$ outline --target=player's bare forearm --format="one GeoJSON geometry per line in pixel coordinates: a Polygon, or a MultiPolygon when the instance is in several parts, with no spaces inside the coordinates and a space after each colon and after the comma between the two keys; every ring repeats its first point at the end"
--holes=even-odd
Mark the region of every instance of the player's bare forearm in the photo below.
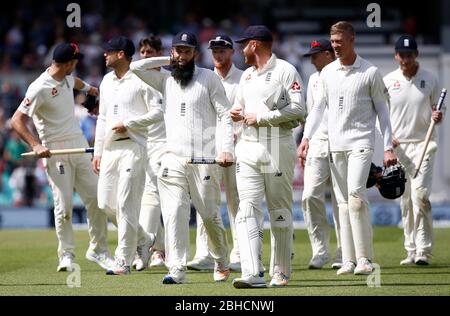
{"type": "Polygon", "coordinates": [[[11,120],[12,127],[19,135],[32,149],[38,157],[43,158],[50,157],[51,155],[50,150],[41,144],[39,140],[36,139],[26,126],[26,124],[28,117],[20,111],[16,111],[11,120]]]}
{"type": "Polygon", "coordinates": [[[36,146],[36,145],[40,145],[40,141],[36,139],[33,135],[29,130],[26,125],[28,118],[26,115],[19,111],[16,111],[13,116],[11,120],[11,123],[12,127],[27,144],[32,148],[36,146]]]}

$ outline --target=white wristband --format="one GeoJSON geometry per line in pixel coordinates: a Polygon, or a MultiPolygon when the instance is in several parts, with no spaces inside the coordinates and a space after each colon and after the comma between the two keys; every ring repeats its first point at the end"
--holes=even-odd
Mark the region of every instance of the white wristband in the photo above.
{"type": "Polygon", "coordinates": [[[84,84],[83,88],[80,89],[80,91],[84,92],[88,92],[92,87],[87,83],[83,81],[82,81],[84,84]]]}

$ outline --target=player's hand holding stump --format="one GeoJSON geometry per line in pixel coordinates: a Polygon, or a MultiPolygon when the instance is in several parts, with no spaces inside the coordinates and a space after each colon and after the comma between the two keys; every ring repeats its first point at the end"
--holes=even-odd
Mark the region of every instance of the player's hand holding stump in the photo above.
{"type": "Polygon", "coordinates": [[[41,144],[36,144],[38,145],[33,146],[33,150],[39,158],[50,158],[51,156],[50,150],[41,144]]]}
{"type": "Polygon", "coordinates": [[[222,152],[219,156],[218,162],[219,160],[219,165],[222,167],[228,167],[232,165],[233,163],[233,157],[230,153],[226,152],[222,152]]]}

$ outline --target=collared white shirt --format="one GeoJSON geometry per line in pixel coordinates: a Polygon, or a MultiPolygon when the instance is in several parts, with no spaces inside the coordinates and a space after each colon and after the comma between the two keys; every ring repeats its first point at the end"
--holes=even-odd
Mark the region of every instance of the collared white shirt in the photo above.
{"type": "Polygon", "coordinates": [[[148,133],[148,126],[152,124],[156,124],[162,129],[164,129],[163,118],[163,109],[159,98],[155,96],[150,87],[140,80],[130,69],[120,80],[113,71],[104,76],[103,80],[100,86],[100,103],[99,114],[97,122],[94,155],[101,156],[103,151],[103,146],[105,139],[111,131],[113,126],[122,121],[127,130],[125,133],[113,133],[113,140],[120,138],[130,137],[131,139],[146,148],[148,133]]]}
{"type": "Polygon", "coordinates": [[[57,81],[50,76],[47,69],[31,84],[27,90],[25,97],[19,107],[19,111],[32,118],[40,139],[44,145],[47,143],[66,140],[83,135],[78,121],[75,115],[75,108],[73,92],[74,84],[74,77],[70,76],[66,76],[63,81],[57,81]]]}
{"type": "MultiPolygon", "coordinates": [[[[226,76],[222,77],[219,72],[215,68],[214,71],[221,80],[221,84],[222,83],[225,89],[226,95],[232,106],[234,103],[240,79],[243,71],[237,68],[233,63],[226,76]]],[[[219,153],[223,149],[221,144],[223,136],[222,135],[224,130],[224,126],[222,124],[220,119],[218,118],[217,122],[216,135],[216,146],[219,153]]],[[[241,126],[240,122],[233,122],[233,129],[236,134],[241,126]]]]}
{"type": "Polygon", "coordinates": [[[328,131],[330,151],[346,151],[355,149],[368,148],[373,149],[375,142],[375,131],[376,119],[378,115],[383,136],[385,150],[392,148],[392,133],[387,106],[387,92],[381,75],[377,68],[369,62],[357,55],[354,65],[342,65],[338,59],[324,67],[319,75],[319,96],[306,124],[304,138],[310,139],[320,124],[323,110],[328,106],[328,131]]]}
{"type": "Polygon", "coordinates": [[[243,109],[243,114],[248,113],[256,113],[258,125],[257,127],[244,125],[242,136],[245,139],[256,141],[264,139],[292,136],[292,126],[289,128],[283,128],[283,124],[293,121],[303,120],[306,113],[306,108],[303,90],[303,81],[294,66],[272,54],[271,57],[263,68],[258,70],[253,66],[245,70],[242,74],[237,93],[235,104],[243,109]],[[269,109],[270,104],[267,104],[276,91],[282,87],[284,87],[290,99],[289,104],[281,109],[269,109]],[[261,126],[268,129],[261,130],[261,126]]]}
{"type": "Polygon", "coordinates": [[[233,128],[229,110],[231,106],[220,79],[213,71],[196,66],[191,82],[184,88],[169,74],[161,73],[150,69],[166,65],[170,62],[170,57],[154,57],[133,62],[130,66],[134,73],[145,82],[162,93],[165,103],[165,118],[167,138],[167,151],[182,157],[214,157],[218,155],[215,142],[216,124],[217,118],[221,119],[224,125],[223,142],[223,151],[233,154],[234,150],[233,128]]]}
{"type": "Polygon", "coordinates": [[[391,122],[394,136],[401,142],[419,142],[425,139],[431,120],[432,110],[432,106],[437,104],[440,92],[437,78],[430,72],[419,67],[416,75],[409,80],[404,76],[400,68],[388,74],[384,77],[384,81],[389,93],[389,105],[391,122]]]}
{"type": "MultiPolygon", "coordinates": [[[[307,95],[307,111],[309,114],[312,110],[315,101],[318,97],[319,89],[319,78],[320,72],[314,72],[310,77],[308,82],[307,95]]],[[[326,108],[323,113],[322,120],[318,129],[314,135],[312,139],[328,140],[327,122],[328,118],[328,109],[326,108]]]]}

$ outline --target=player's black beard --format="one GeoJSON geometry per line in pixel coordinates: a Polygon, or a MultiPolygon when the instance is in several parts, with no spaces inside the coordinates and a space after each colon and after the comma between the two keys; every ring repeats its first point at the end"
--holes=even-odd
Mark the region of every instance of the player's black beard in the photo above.
{"type": "Polygon", "coordinates": [[[193,77],[195,68],[195,62],[193,58],[191,61],[184,65],[180,65],[175,61],[171,63],[172,69],[171,74],[174,78],[176,82],[180,84],[183,88],[187,86],[189,84],[193,77]]]}

